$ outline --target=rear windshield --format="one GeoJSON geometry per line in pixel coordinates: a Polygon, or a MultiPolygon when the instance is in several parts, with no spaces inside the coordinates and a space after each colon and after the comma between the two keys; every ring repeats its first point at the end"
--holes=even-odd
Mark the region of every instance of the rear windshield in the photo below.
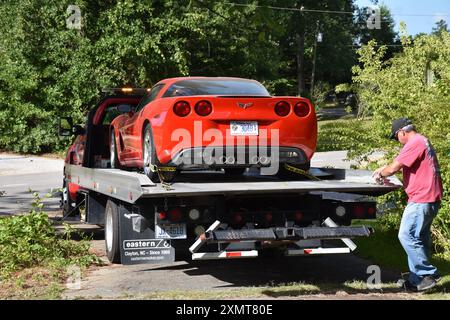
{"type": "Polygon", "coordinates": [[[206,95],[214,95],[259,96],[271,96],[268,92],[260,83],[246,80],[238,80],[234,79],[230,80],[226,79],[216,80],[207,80],[194,79],[190,80],[185,80],[179,81],[171,85],[164,94],[163,97],[187,96],[206,95]]]}

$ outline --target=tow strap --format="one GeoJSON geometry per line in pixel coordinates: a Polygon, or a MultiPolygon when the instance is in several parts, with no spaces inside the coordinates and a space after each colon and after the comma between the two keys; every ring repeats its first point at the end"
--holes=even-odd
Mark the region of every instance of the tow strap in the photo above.
{"type": "Polygon", "coordinates": [[[285,169],[289,171],[303,176],[311,180],[318,181],[322,181],[319,178],[302,169],[298,168],[295,167],[285,163],[284,166],[285,169]]]}
{"type": "Polygon", "coordinates": [[[157,173],[162,187],[167,191],[174,190],[169,182],[165,181],[164,173],[168,172],[172,172],[176,171],[176,168],[174,167],[161,167],[154,165],[150,164],[150,170],[157,173]]]}

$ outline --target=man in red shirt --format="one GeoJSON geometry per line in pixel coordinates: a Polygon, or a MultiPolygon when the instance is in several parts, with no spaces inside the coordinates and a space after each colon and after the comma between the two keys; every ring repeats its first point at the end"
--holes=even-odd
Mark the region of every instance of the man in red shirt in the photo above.
{"type": "Polygon", "coordinates": [[[404,118],[393,121],[391,134],[390,138],[398,141],[404,145],[400,153],[390,165],[379,168],[374,173],[374,177],[379,180],[392,175],[401,170],[403,171],[403,182],[408,198],[408,203],[403,214],[398,237],[408,257],[409,273],[408,281],[400,280],[399,284],[408,289],[423,291],[434,287],[439,279],[437,268],[430,263],[431,239],[430,230],[432,222],[437,214],[443,194],[442,180],[440,174],[438,161],[435,151],[427,138],[417,132],[410,119],[404,118]]]}

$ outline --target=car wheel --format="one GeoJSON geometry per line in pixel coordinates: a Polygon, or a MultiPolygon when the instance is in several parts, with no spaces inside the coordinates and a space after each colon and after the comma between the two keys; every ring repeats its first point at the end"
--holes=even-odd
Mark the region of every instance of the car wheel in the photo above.
{"type": "Polygon", "coordinates": [[[120,164],[119,160],[118,158],[116,141],[115,136],[114,130],[113,128],[111,132],[110,149],[110,160],[111,168],[121,169],[122,167],[120,164]]]}
{"type": "Polygon", "coordinates": [[[246,168],[224,168],[225,174],[228,175],[241,175],[245,173],[246,168]]]}
{"type": "Polygon", "coordinates": [[[112,200],[108,200],[106,205],[105,214],[105,246],[108,259],[111,263],[120,263],[121,260],[120,253],[119,215],[119,209],[116,203],[115,204],[112,200]]]}
{"type": "Polygon", "coordinates": [[[152,171],[152,167],[158,165],[157,157],[156,152],[154,145],[152,132],[150,123],[149,125],[148,123],[144,130],[143,143],[143,160],[144,172],[153,182],[157,182],[159,179],[158,175],[156,171],[152,171]]]}
{"type": "MultiPolygon", "coordinates": [[[[283,180],[303,180],[308,179],[308,178],[300,174],[293,172],[289,170],[284,167],[284,164],[280,164],[279,171],[278,169],[277,177],[283,180]]],[[[297,164],[293,165],[294,164],[288,164],[291,166],[302,170],[307,171],[310,169],[310,162],[306,162],[308,163],[301,164],[297,164]]]]}
{"type": "Polygon", "coordinates": [[[79,208],[77,207],[77,203],[70,198],[70,196],[69,191],[67,183],[65,179],[63,179],[63,186],[61,194],[60,207],[62,208],[63,212],[63,216],[75,216],[79,215],[79,208]]]}

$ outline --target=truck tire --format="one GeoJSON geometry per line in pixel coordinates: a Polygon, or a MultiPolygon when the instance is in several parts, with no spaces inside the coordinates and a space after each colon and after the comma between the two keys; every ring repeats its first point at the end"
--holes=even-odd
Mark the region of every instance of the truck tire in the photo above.
{"type": "Polygon", "coordinates": [[[109,199],[107,202],[105,212],[105,246],[108,259],[111,263],[120,263],[121,259],[120,254],[120,244],[119,221],[119,209],[116,203],[109,199]]]}

